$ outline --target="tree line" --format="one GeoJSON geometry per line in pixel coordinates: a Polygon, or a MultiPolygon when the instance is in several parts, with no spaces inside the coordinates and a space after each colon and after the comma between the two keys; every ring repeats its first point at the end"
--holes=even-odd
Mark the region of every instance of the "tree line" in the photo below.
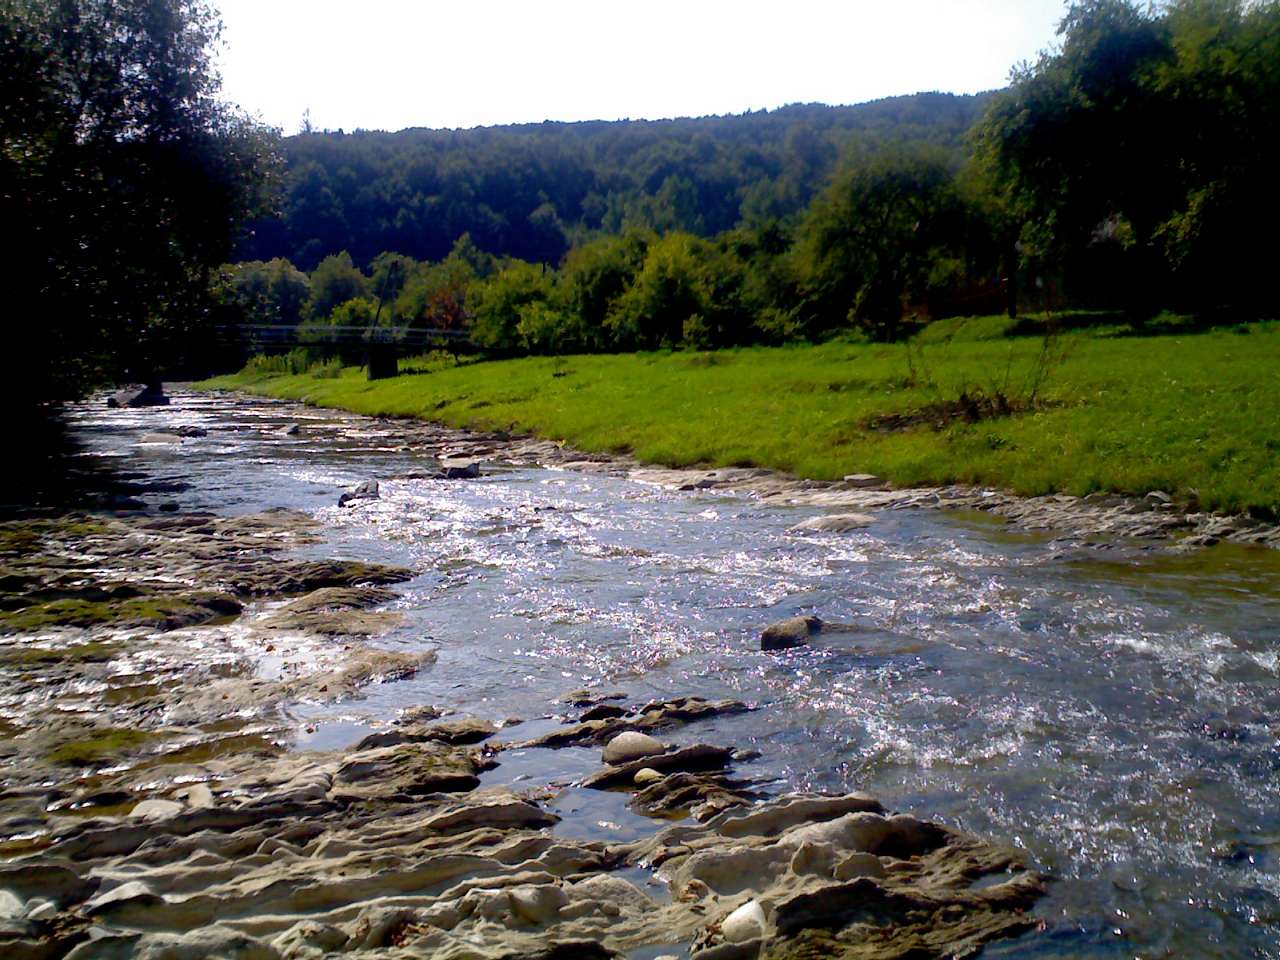
{"type": "Polygon", "coordinates": [[[891,340],[916,322],[952,314],[1016,310],[1020,291],[1068,305],[1122,308],[1137,322],[1166,307],[1209,314],[1261,310],[1270,291],[1265,268],[1274,248],[1257,237],[1279,214],[1274,173],[1280,81],[1280,6],[1236,0],[1181,0],[1153,7],[1117,0],[1089,0],[1069,7],[1053,49],[1015,70],[1010,88],[984,98],[914,97],[849,108],[795,107],[769,113],[658,124],[549,124],[458,133],[306,134],[290,143],[289,193],[275,241],[289,238],[301,261],[342,239],[347,245],[317,260],[309,276],[283,257],[239,264],[228,272],[223,296],[251,318],[291,323],[387,323],[469,331],[475,346],[494,354],[723,346],[817,338],[848,329],[891,340]],[[345,229],[316,220],[317,189],[345,229]],[[446,209],[432,230],[414,221],[418,211],[446,209]],[[402,247],[369,251],[390,238],[402,247]],[[451,235],[448,223],[476,227],[451,235]],[[274,282],[283,300],[263,295],[274,282]]]}
{"type": "Polygon", "coordinates": [[[852,328],[889,340],[929,317],[1017,308],[1018,294],[1049,289],[1065,305],[1122,307],[1138,320],[1165,306],[1211,315],[1265,311],[1280,196],[1276,175],[1280,101],[1280,0],[1174,0],[1149,6],[1124,0],[1084,0],[1068,6],[1056,43],[1034,62],[1016,67],[1009,88],[981,97],[920,95],[849,108],[798,106],[734,117],[671,121],[533,125],[479,130],[338,134],[307,132],[284,141],[219,101],[211,57],[219,23],[205,0],[0,0],[0,211],[17,242],[6,260],[19,353],[40,358],[47,372],[28,393],[37,401],[71,395],[98,381],[151,377],[200,364],[212,326],[233,322],[359,325],[382,321],[468,332],[474,345],[492,354],[703,347],[819,338],[852,328]]]}
{"type": "Polygon", "coordinates": [[[854,162],[793,221],[770,219],[704,237],[688,231],[634,226],[615,234],[601,233],[572,247],[557,266],[486,252],[466,233],[440,261],[420,261],[398,252],[381,252],[362,270],[347,250],[325,257],[308,275],[285,258],[241,263],[224,268],[219,295],[246,323],[302,325],[303,329],[380,324],[466,332],[473,346],[493,355],[612,351],[688,346],[702,349],[817,338],[855,326],[882,340],[899,335],[905,307],[922,317],[1003,305],[998,249],[983,210],[965,196],[955,156],[918,144],[880,150],[874,157],[854,162]]]}

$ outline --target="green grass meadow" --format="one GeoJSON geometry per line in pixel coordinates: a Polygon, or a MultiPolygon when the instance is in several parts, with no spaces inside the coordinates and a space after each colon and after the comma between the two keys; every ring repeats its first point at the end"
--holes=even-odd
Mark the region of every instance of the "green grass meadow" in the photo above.
{"type": "Polygon", "coordinates": [[[675,466],[764,466],[819,480],[868,471],[901,485],[965,482],[995,486],[1023,494],[1164,491],[1207,509],[1275,514],[1280,508],[1280,326],[1271,321],[1205,331],[1156,326],[1137,334],[1125,327],[1098,327],[1057,337],[1043,362],[1044,337],[1009,335],[1020,327],[1001,317],[935,322],[908,344],[833,343],[699,353],[686,352],[529,358],[458,365],[443,359],[401,362],[427,371],[370,383],[360,368],[286,374],[254,369],[204,382],[200,387],[240,390],[375,415],[411,416],[463,427],[528,431],[593,452],[630,452],[646,462],[675,466]],[[868,422],[879,416],[908,413],[979,391],[1027,401],[1037,383],[1036,404],[1024,412],[972,422],[927,423],[892,431],[872,429],[868,422]]]}

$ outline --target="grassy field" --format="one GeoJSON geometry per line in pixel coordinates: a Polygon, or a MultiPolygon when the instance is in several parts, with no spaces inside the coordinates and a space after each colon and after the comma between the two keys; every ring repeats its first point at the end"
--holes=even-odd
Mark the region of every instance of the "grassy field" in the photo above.
{"type": "Polygon", "coordinates": [[[1138,335],[1124,327],[1096,327],[1056,338],[1011,335],[1028,326],[997,317],[936,322],[907,344],[877,345],[836,342],[814,346],[512,360],[454,366],[449,360],[401,362],[430,371],[369,383],[359,368],[284,375],[258,369],[205,382],[202,387],[235,389],[378,415],[413,416],[465,427],[527,430],[589,451],[629,451],[645,461],[669,465],[759,465],[821,480],[867,471],[903,485],[966,482],[997,486],[1025,494],[1164,491],[1208,509],[1280,513],[1280,323],[1258,323],[1204,332],[1158,325],[1138,335]],[[1015,412],[1006,416],[980,405],[976,422],[946,415],[961,397],[992,397],[1008,398],[1015,412]]]}

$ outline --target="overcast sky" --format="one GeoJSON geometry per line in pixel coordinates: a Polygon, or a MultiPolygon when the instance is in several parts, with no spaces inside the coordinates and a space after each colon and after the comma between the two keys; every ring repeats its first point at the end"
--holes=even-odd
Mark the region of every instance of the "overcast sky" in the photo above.
{"type": "Polygon", "coordinates": [[[452,128],[551,120],[650,118],[736,113],[798,102],[845,104],[922,91],[976,92],[1005,85],[1011,67],[1051,45],[1064,0],[895,0],[824,2],[809,0],[648,0],[632,3],[572,0],[362,0],[212,0],[223,14],[225,49],[219,61],[225,97],[287,133],[296,132],[307,109],[316,128],[396,130],[416,126],[452,128]]]}

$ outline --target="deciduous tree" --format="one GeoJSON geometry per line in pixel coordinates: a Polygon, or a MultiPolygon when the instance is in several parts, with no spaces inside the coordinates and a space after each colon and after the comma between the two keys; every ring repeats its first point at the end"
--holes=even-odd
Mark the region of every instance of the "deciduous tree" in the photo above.
{"type": "Polygon", "coordinates": [[[181,349],[211,310],[210,279],[214,267],[228,260],[240,224],[269,204],[276,145],[274,135],[217,99],[218,79],[210,61],[221,25],[203,0],[0,0],[0,215],[12,241],[8,263],[19,295],[16,313],[27,326],[40,319],[23,348],[46,370],[27,397],[45,401],[70,396],[100,379],[152,378],[180,358],[181,349]]]}

